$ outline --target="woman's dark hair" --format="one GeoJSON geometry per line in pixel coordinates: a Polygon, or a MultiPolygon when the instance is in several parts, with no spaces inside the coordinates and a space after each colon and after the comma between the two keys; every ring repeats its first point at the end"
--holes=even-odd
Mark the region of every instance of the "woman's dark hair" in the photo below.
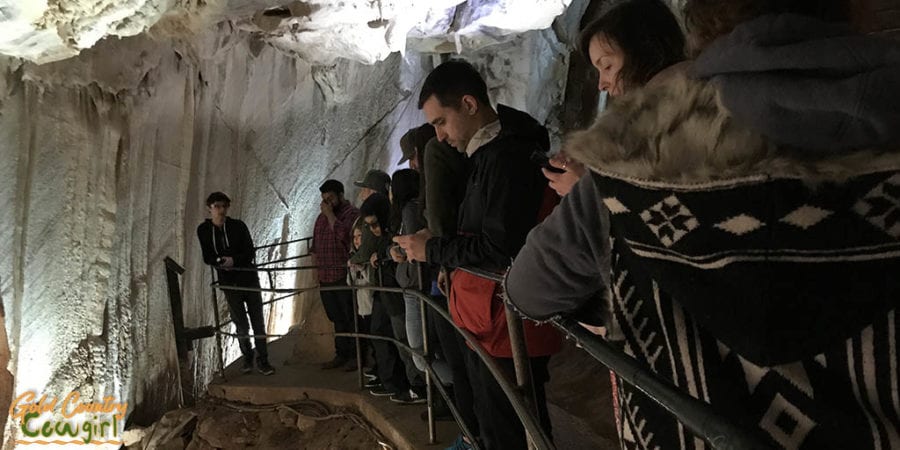
{"type": "Polygon", "coordinates": [[[601,34],[621,49],[624,58],[619,77],[625,87],[642,86],[660,71],[685,59],[685,38],[676,18],[669,7],[660,0],[629,0],[615,6],[600,17],[589,23],[580,34],[580,50],[589,63],[593,64],[589,53],[590,43],[594,37],[601,34]]]}
{"type": "Polygon", "coordinates": [[[716,39],[729,33],[739,24],[767,14],[780,14],[789,13],[807,16],[830,22],[849,22],[853,17],[853,10],[850,0],[688,0],[684,9],[685,24],[690,38],[692,54],[698,54],[716,39]]]}
{"type": "Polygon", "coordinates": [[[390,218],[390,211],[391,207],[390,202],[387,197],[383,194],[375,192],[360,205],[360,216],[361,220],[369,216],[375,216],[377,219],[380,226],[385,233],[390,233],[391,227],[389,222],[390,218]]]}
{"type": "Polygon", "coordinates": [[[402,169],[394,172],[391,182],[392,195],[391,216],[391,225],[392,229],[399,232],[402,219],[402,210],[409,202],[414,200],[419,196],[420,190],[420,178],[417,171],[410,169],[402,169]]]}

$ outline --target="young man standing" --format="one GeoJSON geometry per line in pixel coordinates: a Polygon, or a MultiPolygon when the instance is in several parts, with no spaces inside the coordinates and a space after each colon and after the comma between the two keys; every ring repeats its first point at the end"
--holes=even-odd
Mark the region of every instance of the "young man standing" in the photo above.
{"type": "MultiPolygon", "coordinates": [[[[211,217],[198,226],[197,233],[205,263],[216,267],[219,284],[226,286],[236,286],[250,288],[261,288],[256,270],[229,270],[233,269],[250,269],[254,267],[255,250],[250,233],[244,222],[226,216],[231,202],[229,197],[221,192],[214,192],[208,196],[206,203],[211,217]]],[[[255,337],[255,351],[248,336],[251,324],[255,335],[266,335],[266,329],[263,316],[261,292],[238,291],[224,289],[225,295],[232,320],[235,324],[243,359],[242,371],[247,374],[253,370],[255,353],[257,370],[264,375],[274,374],[274,368],[268,363],[267,341],[265,337],[255,337]]]]}
{"type": "MultiPolygon", "coordinates": [[[[315,223],[312,247],[316,260],[319,284],[323,287],[338,286],[346,286],[347,262],[349,255],[352,226],[359,216],[359,210],[344,198],[344,187],[341,182],[332,179],[324,182],[320,187],[322,201],[320,205],[321,212],[315,223]]],[[[320,294],[327,317],[333,324],[335,333],[353,332],[355,315],[352,298],[354,294],[348,290],[341,291],[322,291],[320,294]]],[[[344,366],[349,370],[356,369],[356,350],[353,338],[336,336],[334,340],[335,350],[335,357],[322,365],[322,369],[331,369],[344,366]]]]}
{"type": "MultiPolygon", "coordinates": [[[[475,68],[466,62],[457,60],[444,63],[433,70],[425,80],[419,99],[419,106],[436,131],[437,139],[468,155],[469,171],[465,195],[459,211],[459,230],[456,236],[431,237],[428,231],[395,238],[411,259],[456,268],[451,275],[449,308],[456,324],[472,333],[505,371],[510,380],[514,380],[511,346],[497,283],[473,274],[465,269],[503,273],[524,243],[527,234],[537,221],[547,182],[530,156],[535,152],[546,153],[550,146],[546,129],[526,113],[501,105],[495,110],[490,103],[485,82],[475,68]]],[[[476,412],[485,448],[525,449],[527,445],[524,430],[503,392],[473,351],[466,350],[476,412]]],[[[543,386],[549,379],[547,368],[550,355],[559,351],[561,336],[550,326],[539,326],[526,320],[525,333],[541,423],[549,435],[550,426],[543,386]]],[[[466,443],[458,441],[456,446],[466,448],[466,443]]]]}

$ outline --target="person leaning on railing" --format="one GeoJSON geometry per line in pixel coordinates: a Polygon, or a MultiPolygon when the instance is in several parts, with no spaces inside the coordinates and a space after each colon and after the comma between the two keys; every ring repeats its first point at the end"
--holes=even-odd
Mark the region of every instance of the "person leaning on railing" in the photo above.
{"type": "MultiPolygon", "coordinates": [[[[236,286],[260,289],[258,274],[255,270],[228,270],[233,268],[244,269],[254,268],[255,249],[249,230],[244,222],[227,216],[232,200],[223,192],[214,192],[209,195],[206,202],[210,217],[197,227],[197,234],[205,264],[216,267],[219,284],[225,286],[236,286]]],[[[225,289],[224,291],[231,318],[235,325],[242,357],[242,373],[250,373],[253,369],[255,355],[257,371],[265,375],[274,374],[274,368],[269,364],[266,337],[255,338],[255,350],[248,336],[251,324],[255,335],[267,335],[263,314],[262,299],[260,292],[239,291],[225,289]]]]}
{"type": "MultiPolygon", "coordinates": [[[[527,233],[537,221],[547,184],[532,156],[535,152],[545,154],[549,147],[548,130],[526,113],[501,105],[495,110],[490,101],[484,80],[472,64],[459,60],[451,60],[440,65],[430,73],[423,84],[418,105],[435,128],[437,137],[467,155],[470,169],[464,198],[460,210],[458,235],[434,237],[426,230],[415,234],[394,238],[410,259],[455,268],[470,266],[490,272],[503,271],[524,242],[527,233]]],[[[510,338],[502,302],[499,298],[497,282],[458,269],[453,272],[450,288],[449,310],[457,325],[472,333],[510,379],[515,379],[510,338]]],[[[473,389],[475,410],[485,448],[524,449],[528,445],[524,430],[507,398],[490,372],[473,351],[465,349],[473,389]]],[[[559,351],[561,338],[554,328],[525,321],[524,332],[535,393],[537,415],[546,434],[552,434],[543,386],[549,379],[548,363],[551,356],[559,351]]],[[[456,448],[468,448],[469,444],[460,439],[454,444],[456,448]]]]}
{"type": "MultiPolygon", "coordinates": [[[[900,448],[900,405],[897,400],[897,338],[900,258],[896,252],[900,229],[900,126],[900,45],[894,41],[857,34],[844,25],[850,5],[839,1],[688,0],[684,13],[690,40],[699,51],[687,77],[677,77],[618,99],[591,128],[568,137],[564,150],[591,169],[547,220],[532,231],[504,281],[508,300],[525,315],[536,319],[577,315],[598,290],[607,290],[612,317],[607,325],[625,338],[613,344],[691,396],[710,404],[721,419],[751,430],[773,448],[859,449],[900,448]]],[[[647,448],[696,448],[703,444],[637,388],[619,380],[623,446],[647,448]]]]}

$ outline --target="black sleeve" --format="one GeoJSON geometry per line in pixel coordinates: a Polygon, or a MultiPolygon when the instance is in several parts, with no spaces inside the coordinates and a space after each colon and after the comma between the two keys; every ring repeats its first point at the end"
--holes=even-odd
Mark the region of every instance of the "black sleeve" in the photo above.
{"type": "Polygon", "coordinates": [[[244,222],[239,220],[235,222],[240,225],[239,234],[239,245],[235,248],[234,259],[234,265],[237,267],[247,267],[251,266],[255,256],[254,244],[248,228],[244,222]]]}
{"type": "Polygon", "coordinates": [[[592,176],[584,176],[549,216],[529,234],[525,245],[515,259],[505,281],[505,294],[510,302],[528,317],[540,320],[585,309],[587,303],[593,301],[604,302],[589,308],[608,310],[608,291],[610,277],[609,215],[592,176]]]}
{"type": "Polygon", "coordinates": [[[527,233],[535,224],[543,188],[540,184],[540,173],[524,152],[507,151],[485,162],[484,190],[486,194],[482,206],[483,216],[481,232],[471,236],[449,236],[432,238],[428,241],[426,253],[428,261],[450,267],[473,265],[506,268],[524,243],[527,233]]]}
{"type": "Polygon", "coordinates": [[[218,265],[217,261],[218,255],[216,255],[213,249],[211,232],[209,227],[204,226],[207,222],[203,222],[197,228],[197,234],[201,249],[204,263],[208,265],[218,265]]]}
{"type": "Polygon", "coordinates": [[[426,227],[425,220],[418,207],[415,203],[409,202],[402,210],[402,222],[403,234],[413,234],[421,230],[426,227]]]}
{"type": "Polygon", "coordinates": [[[425,214],[428,227],[435,236],[451,236],[455,234],[458,218],[458,211],[465,189],[465,158],[454,149],[447,149],[440,146],[445,146],[434,138],[427,144],[424,158],[427,176],[426,181],[426,193],[425,214]]]}

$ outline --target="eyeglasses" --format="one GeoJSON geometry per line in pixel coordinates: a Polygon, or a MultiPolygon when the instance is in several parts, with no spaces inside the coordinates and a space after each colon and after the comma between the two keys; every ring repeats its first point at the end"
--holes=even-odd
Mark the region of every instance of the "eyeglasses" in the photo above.
{"type": "Polygon", "coordinates": [[[380,228],[380,225],[378,221],[370,222],[366,221],[365,224],[371,229],[380,228]]]}

